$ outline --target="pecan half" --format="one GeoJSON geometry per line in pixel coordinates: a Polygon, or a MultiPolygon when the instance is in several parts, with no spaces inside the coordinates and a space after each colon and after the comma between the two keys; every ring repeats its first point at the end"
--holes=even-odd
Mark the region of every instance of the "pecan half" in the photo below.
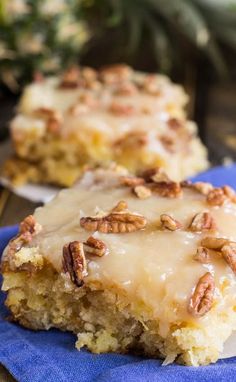
{"type": "Polygon", "coordinates": [[[86,275],[87,277],[87,266],[83,248],[83,243],[82,243],[78,241],[70,242],[70,243],[63,246],[63,269],[65,273],[69,273],[72,282],[78,286],[78,287],[82,286],[84,282],[83,280],[86,275]]]}
{"type": "Polygon", "coordinates": [[[207,272],[200,278],[190,299],[189,306],[188,304],[188,309],[189,313],[193,315],[193,316],[200,317],[204,315],[211,309],[213,302],[215,288],[215,284],[214,279],[210,272],[207,272]]]}
{"type": "Polygon", "coordinates": [[[201,245],[209,249],[220,250],[221,250],[223,246],[229,243],[229,241],[228,239],[220,238],[210,237],[206,237],[201,241],[201,245]]]}
{"type": "Polygon", "coordinates": [[[207,203],[213,206],[222,206],[226,199],[226,197],[222,189],[220,188],[213,188],[207,195],[207,203]]]}
{"type": "Polygon", "coordinates": [[[142,185],[140,185],[135,187],[134,188],[133,190],[135,194],[139,199],[146,199],[150,197],[152,193],[150,189],[142,185]]]}
{"type": "Polygon", "coordinates": [[[192,231],[200,232],[206,230],[212,230],[216,228],[216,224],[215,221],[209,212],[200,212],[194,216],[189,226],[189,229],[192,231]]]}
{"type": "Polygon", "coordinates": [[[182,226],[182,224],[178,221],[171,217],[171,216],[167,214],[163,214],[160,216],[160,220],[162,228],[172,231],[175,231],[181,228],[182,226]]]}
{"type": "Polygon", "coordinates": [[[163,181],[155,183],[154,183],[150,185],[152,191],[163,197],[175,198],[181,196],[182,194],[182,190],[180,185],[178,182],[168,181],[163,181]]]}
{"type": "Polygon", "coordinates": [[[107,253],[108,251],[108,249],[106,245],[103,241],[96,238],[92,236],[90,236],[84,244],[85,248],[85,253],[88,254],[97,256],[101,257],[107,253]]]}
{"type": "Polygon", "coordinates": [[[129,187],[133,187],[144,184],[145,183],[144,179],[140,177],[130,176],[123,176],[119,178],[121,179],[120,180],[121,184],[129,187]]]}
{"type": "Polygon", "coordinates": [[[28,232],[32,235],[38,234],[42,229],[42,227],[38,222],[37,224],[35,217],[32,215],[28,215],[20,224],[20,230],[19,228],[20,233],[24,233],[28,232]]]}
{"type": "Polygon", "coordinates": [[[223,246],[221,250],[221,253],[224,259],[230,267],[235,274],[236,274],[236,243],[234,242],[230,242],[230,243],[223,246]]]}
{"type": "Polygon", "coordinates": [[[144,228],[147,223],[146,219],[142,216],[137,214],[133,214],[128,212],[114,212],[102,217],[82,217],[80,220],[80,224],[85,230],[90,231],[97,231],[105,233],[124,233],[133,232],[144,228]]]}

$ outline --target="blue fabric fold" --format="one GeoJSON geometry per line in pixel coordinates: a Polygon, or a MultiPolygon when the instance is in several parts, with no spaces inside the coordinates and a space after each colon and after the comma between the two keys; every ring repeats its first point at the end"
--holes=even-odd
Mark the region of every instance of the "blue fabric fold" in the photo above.
{"type": "MultiPolygon", "coordinates": [[[[0,361],[19,382],[94,382],[185,382],[191,380],[191,382],[232,382],[236,380],[236,357],[225,360],[220,360],[215,364],[198,368],[182,366],[175,364],[163,367],[160,360],[154,360],[130,355],[108,354],[96,355],[84,350],[78,351],[74,348],[75,336],[70,333],[63,333],[57,330],[41,331],[36,332],[28,330],[6,320],[8,313],[4,305],[5,294],[0,292],[0,361]]],[[[236,189],[236,165],[226,168],[218,167],[193,178],[194,180],[211,182],[216,186],[228,184],[236,189]]],[[[8,242],[17,233],[17,226],[0,228],[0,254],[8,242]]]]}

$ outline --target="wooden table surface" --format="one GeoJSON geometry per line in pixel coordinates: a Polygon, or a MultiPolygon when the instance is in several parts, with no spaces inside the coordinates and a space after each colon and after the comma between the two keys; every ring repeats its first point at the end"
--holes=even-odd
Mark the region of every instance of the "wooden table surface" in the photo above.
{"type": "MultiPolygon", "coordinates": [[[[200,126],[200,134],[208,148],[210,159],[213,164],[221,164],[227,156],[232,160],[236,161],[236,83],[231,83],[227,85],[215,85],[210,88],[205,96],[204,107],[204,115],[202,115],[200,110],[195,116],[200,126]]],[[[37,204],[31,202],[16,195],[0,186],[0,227],[19,223],[25,216],[33,212],[37,204]]],[[[0,141],[2,140],[3,144],[0,142],[0,163],[6,159],[9,154],[10,150],[9,146],[4,139],[7,131],[5,127],[6,121],[13,115],[13,107],[15,103],[15,99],[6,101],[0,99],[1,108],[6,112],[1,112],[0,117],[0,141]]],[[[14,380],[6,370],[5,368],[0,366],[0,382],[12,382],[14,380]]]]}

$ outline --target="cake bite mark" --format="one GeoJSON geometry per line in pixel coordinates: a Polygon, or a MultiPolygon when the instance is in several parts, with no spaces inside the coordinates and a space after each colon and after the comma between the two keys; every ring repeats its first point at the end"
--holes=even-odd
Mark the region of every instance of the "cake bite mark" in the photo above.
{"type": "Polygon", "coordinates": [[[216,224],[214,219],[209,212],[200,212],[194,216],[189,226],[189,228],[191,231],[200,232],[206,230],[212,230],[216,229],[216,224]]]}
{"type": "Polygon", "coordinates": [[[181,228],[182,226],[182,224],[178,221],[171,217],[171,216],[167,214],[163,214],[160,216],[160,220],[162,229],[166,229],[170,231],[175,231],[181,228]]]}
{"type": "MultiPolygon", "coordinates": [[[[80,220],[80,224],[85,230],[90,231],[98,231],[104,233],[127,233],[137,231],[146,227],[147,221],[143,216],[138,214],[129,212],[127,209],[119,211],[113,209],[111,212],[102,216],[82,217],[80,220]]],[[[120,205],[119,204],[115,208],[120,205]]]]}
{"type": "Polygon", "coordinates": [[[81,287],[84,283],[84,277],[86,277],[88,273],[87,270],[87,265],[83,247],[83,243],[78,241],[74,241],[64,245],[63,250],[63,269],[65,273],[69,273],[71,280],[76,286],[81,287]]]}
{"type": "Polygon", "coordinates": [[[212,276],[210,272],[207,272],[200,278],[189,301],[188,309],[189,313],[196,317],[200,317],[206,314],[211,308],[213,303],[215,287],[214,277],[212,276]]]}
{"type": "Polygon", "coordinates": [[[103,241],[92,236],[90,236],[84,244],[85,250],[86,255],[92,255],[101,257],[107,253],[108,253],[108,249],[106,245],[103,241]]]}

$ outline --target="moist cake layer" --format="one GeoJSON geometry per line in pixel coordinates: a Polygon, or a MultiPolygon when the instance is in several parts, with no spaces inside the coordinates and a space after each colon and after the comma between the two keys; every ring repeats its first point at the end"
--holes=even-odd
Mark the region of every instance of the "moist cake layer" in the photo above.
{"type": "Polygon", "coordinates": [[[128,351],[134,348],[148,355],[161,355],[172,361],[176,357],[183,362],[194,365],[208,363],[217,359],[226,339],[236,327],[235,303],[236,283],[235,277],[236,265],[236,208],[234,191],[229,188],[215,189],[209,184],[199,183],[192,185],[188,183],[179,184],[171,181],[159,170],[148,172],[139,177],[131,177],[124,173],[99,170],[88,172],[76,187],[61,192],[54,200],[44,207],[37,209],[32,220],[26,220],[21,226],[21,235],[6,248],[3,265],[4,275],[4,288],[9,291],[7,303],[16,319],[27,326],[35,328],[47,328],[52,326],[75,331],[78,335],[77,347],[85,345],[93,351],[128,351]],[[67,313],[62,313],[67,305],[71,307],[67,313]],[[131,340],[124,342],[129,332],[131,340]],[[50,293],[44,284],[50,284],[50,293]],[[45,299],[52,302],[46,304],[45,299]]]}
{"type": "Polygon", "coordinates": [[[197,129],[194,123],[187,120],[184,108],[187,98],[182,87],[174,84],[166,77],[161,75],[153,75],[137,72],[124,65],[118,65],[98,71],[88,68],[74,68],[63,75],[55,78],[45,78],[26,87],[18,107],[18,113],[11,123],[11,134],[16,156],[8,161],[5,168],[5,174],[17,183],[28,181],[58,184],[68,186],[72,185],[80,173],[84,165],[104,164],[110,161],[115,161],[127,167],[134,172],[140,169],[152,166],[163,166],[172,178],[181,179],[200,171],[207,167],[206,151],[197,136],[197,129]]]}

